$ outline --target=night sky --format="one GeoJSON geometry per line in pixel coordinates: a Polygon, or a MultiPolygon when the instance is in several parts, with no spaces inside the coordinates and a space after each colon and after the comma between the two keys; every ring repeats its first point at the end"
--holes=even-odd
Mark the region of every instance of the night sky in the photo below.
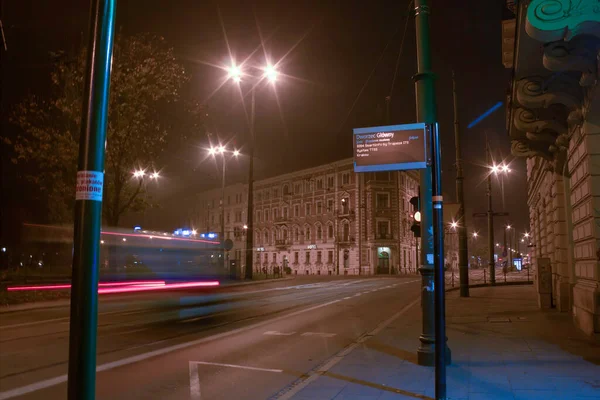
{"type": "MultiPolygon", "coordinates": [[[[149,31],[165,37],[193,77],[183,95],[209,106],[207,129],[225,140],[233,139],[243,152],[248,133],[243,106],[235,86],[230,81],[214,92],[225,80],[226,72],[215,65],[227,66],[230,60],[223,29],[236,60],[242,61],[258,48],[247,64],[262,65],[266,54],[284,75],[276,85],[277,98],[269,85],[257,91],[257,177],[267,177],[352,156],[352,128],[385,124],[385,97],[391,94],[391,124],[415,123],[415,101],[412,77],[416,71],[414,19],[410,16],[392,92],[392,82],[407,19],[408,2],[404,0],[288,1],[263,1],[253,4],[243,1],[155,0],[120,0],[117,5],[117,31],[126,34],[149,31]],[[265,52],[260,48],[261,36],[265,42],[265,52]]],[[[487,133],[496,157],[510,157],[510,144],[506,131],[503,107],[473,129],[466,129],[467,124],[505,97],[509,77],[501,62],[501,21],[504,1],[470,0],[454,2],[432,0],[433,67],[438,79],[436,83],[438,114],[442,138],[445,201],[453,200],[455,195],[454,145],[451,70],[456,71],[466,179],[467,214],[486,211],[484,141],[487,133]]],[[[60,50],[75,51],[87,42],[88,2],[80,0],[7,0],[2,3],[1,15],[9,51],[0,50],[2,66],[2,135],[13,137],[17,132],[6,120],[11,107],[28,93],[43,93],[47,91],[52,63],[48,52],[60,50]]],[[[164,180],[147,190],[162,208],[123,218],[122,225],[142,224],[145,228],[170,230],[184,223],[195,192],[220,185],[220,178],[214,162],[206,156],[207,138],[202,133],[185,132],[189,142],[172,141],[156,164],[161,166],[164,180]]],[[[522,231],[528,226],[524,159],[511,161],[512,176],[504,181],[504,191],[495,183],[495,210],[511,212],[510,222],[522,231]]],[[[12,215],[11,221],[34,218],[32,213],[17,209],[17,204],[27,204],[28,194],[17,189],[16,169],[8,163],[8,148],[2,148],[2,216],[12,215]]],[[[230,183],[246,181],[247,160],[229,164],[227,178],[230,183]]],[[[486,218],[474,222],[475,229],[485,235],[486,218]]],[[[3,237],[11,225],[3,218],[3,237]]],[[[506,221],[498,220],[495,226],[500,227],[506,221]]],[[[171,132],[174,138],[182,132],[171,132]]]]}

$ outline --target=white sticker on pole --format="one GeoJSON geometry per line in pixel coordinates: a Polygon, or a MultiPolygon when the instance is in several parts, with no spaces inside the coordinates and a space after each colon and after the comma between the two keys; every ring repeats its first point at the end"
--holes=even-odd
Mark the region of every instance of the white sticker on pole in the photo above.
{"type": "Polygon", "coordinates": [[[103,183],[103,179],[104,175],[103,172],[93,171],[77,171],[76,194],[76,200],[83,200],[102,201],[103,183]]]}

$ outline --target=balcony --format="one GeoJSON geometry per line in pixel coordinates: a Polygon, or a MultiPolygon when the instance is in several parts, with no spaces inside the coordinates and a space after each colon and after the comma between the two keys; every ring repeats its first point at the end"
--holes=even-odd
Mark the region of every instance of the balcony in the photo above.
{"type": "Polygon", "coordinates": [[[380,234],[376,234],[374,239],[377,240],[392,240],[394,239],[392,234],[390,233],[378,233],[380,234]]]}
{"type": "Polygon", "coordinates": [[[278,248],[286,248],[290,246],[291,245],[291,241],[288,239],[279,239],[275,241],[275,247],[278,248]]]}
{"type": "Polygon", "coordinates": [[[341,245],[350,244],[354,243],[355,242],[355,238],[352,236],[341,236],[339,240],[337,240],[337,243],[341,245]]]}
{"type": "Polygon", "coordinates": [[[288,216],[280,216],[273,219],[273,223],[277,225],[281,225],[286,224],[290,222],[290,217],[288,216]]]}
{"type": "Polygon", "coordinates": [[[336,214],[338,218],[354,218],[355,214],[355,210],[353,209],[341,209],[336,211],[336,214]]]}

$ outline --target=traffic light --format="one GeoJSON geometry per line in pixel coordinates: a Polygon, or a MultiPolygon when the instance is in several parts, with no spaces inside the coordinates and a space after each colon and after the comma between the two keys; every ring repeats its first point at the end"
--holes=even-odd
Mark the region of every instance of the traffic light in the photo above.
{"type": "Polygon", "coordinates": [[[413,232],[415,237],[421,237],[421,232],[420,223],[421,219],[420,204],[420,198],[417,196],[410,198],[410,202],[413,207],[413,222],[411,227],[411,231],[413,232]]]}

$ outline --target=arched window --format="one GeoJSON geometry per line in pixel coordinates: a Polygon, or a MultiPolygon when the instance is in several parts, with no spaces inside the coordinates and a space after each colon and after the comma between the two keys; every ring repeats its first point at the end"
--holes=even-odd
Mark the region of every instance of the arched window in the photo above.
{"type": "Polygon", "coordinates": [[[305,228],[305,240],[310,241],[311,239],[311,230],[310,226],[307,225],[305,228]]]}
{"type": "Polygon", "coordinates": [[[316,239],[318,240],[322,240],[322,227],[319,223],[316,228],[316,239]]]}
{"type": "Polygon", "coordinates": [[[350,226],[348,222],[344,222],[343,225],[343,232],[342,237],[343,235],[343,241],[349,241],[350,231],[350,226]]]}
{"type": "Polygon", "coordinates": [[[329,239],[333,239],[334,235],[334,225],[331,223],[329,223],[327,229],[328,227],[328,237],[329,239]]]}
{"type": "Polygon", "coordinates": [[[293,239],[295,243],[299,242],[300,238],[299,227],[295,226],[297,227],[294,227],[294,234],[293,239]]]}

